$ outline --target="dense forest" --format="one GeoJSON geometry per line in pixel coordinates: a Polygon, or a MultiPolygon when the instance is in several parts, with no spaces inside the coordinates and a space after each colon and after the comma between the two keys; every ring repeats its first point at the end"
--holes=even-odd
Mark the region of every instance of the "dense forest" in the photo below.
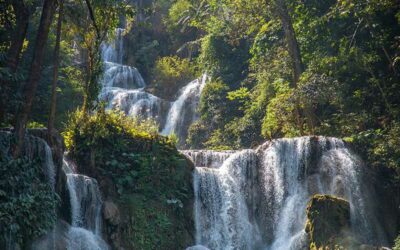
{"type": "MultiPolygon", "coordinates": [[[[66,183],[70,186],[69,172],[62,174],[64,150],[75,167],[73,172],[93,177],[103,197],[103,239],[113,249],[183,249],[192,245],[204,245],[210,249],[266,249],[290,249],[278,246],[279,237],[264,237],[252,245],[217,244],[203,235],[199,236],[199,218],[191,218],[192,205],[200,212],[193,199],[205,199],[195,187],[203,175],[191,175],[199,166],[194,154],[198,152],[231,153],[246,149],[255,150],[255,161],[265,160],[269,155],[259,156],[267,141],[284,143],[285,138],[293,138],[311,152],[310,161],[299,159],[300,165],[315,164],[328,146],[320,146],[323,137],[334,146],[337,139],[364,161],[375,194],[382,198],[370,203],[388,218],[383,224],[385,239],[366,243],[358,236],[357,242],[400,249],[400,215],[400,3],[394,0],[73,0],[0,0],[0,7],[0,174],[0,249],[19,249],[10,245],[14,241],[27,250],[34,240],[44,235],[62,219],[74,226],[74,219],[68,219],[72,204],[66,205],[66,183]],[[45,183],[46,173],[41,170],[41,149],[36,148],[42,138],[50,146],[55,166],[55,184],[45,183]],[[118,223],[104,211],[113,211],[119,207],[118,223]],[[301,138],[312,138],[306,144],[301,138]]],[[[348,211],[342,198],[320,196],[309,202],[306,232],[310,235],[309,249],[333,249],[342,244],[345,249],[364,249],[352,241],[318,241],[312,211],[325,197],[330,206],[340,203],[340,210],[348,211]]],[[[327,192],[349,200],[351,209],[357,207],[351,198],[333,193],[327,192]]],[[[80,245],[68,249],[106,249],[80,245]]],[[[281,157],[286,156],[289,145],[279,150],[281,157]]],[[[260,228],[261,235],[266,235],[269,229],[260,228]]],[[[287,153],[286,160],[295,155],[287,153]]],[[[260,201],[255,207],[265,206],[260,201]]],[[[353,225],[353,212],[349,212],[353,225]]]]}

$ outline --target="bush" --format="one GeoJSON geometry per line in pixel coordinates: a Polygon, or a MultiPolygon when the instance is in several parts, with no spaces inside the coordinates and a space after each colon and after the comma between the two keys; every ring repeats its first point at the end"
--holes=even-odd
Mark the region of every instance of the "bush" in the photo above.
{"type": "Polygon", "coordinates": [[[99,111],[91,115],[84,114],[80,109],[70,115],[69,121],[63,134],[67,150],[72,151],[76,151],[80,145],[78,140],[84,138],[88,140],[86,142],[88,146],[107,141],[112,136],[122,134],[136,138],[151,139],[158,138],[158,128],[156,122],[152,120],[140,120],[137,118],[133,118],[126,115],[121,111],[106,111],[101,107],[99,111]]]}
{"type": "Polygon", "coordinates": [[[188,59],[182,59],[177,56],[169,56],[165,57],[162,57],[157,60],[153,72],[153,81],[154,85],[158,92],[164,92],[167,90],[166,94],[168,99],[171,99],[176,92],[182,87],[186,84],[191,81],[195,78],[195,71],[193,67],[188,59]]]}

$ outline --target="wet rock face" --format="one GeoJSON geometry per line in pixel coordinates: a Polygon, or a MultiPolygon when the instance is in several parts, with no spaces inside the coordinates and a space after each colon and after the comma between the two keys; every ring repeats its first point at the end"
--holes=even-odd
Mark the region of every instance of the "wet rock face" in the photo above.
{"type": "Polygon", "coordinates": [[[350,231],[350,206],[349,201],[329,195],[314,195],[307,204],[307,213],[306,232],[308,233],[311,243],[311,249],[318,249],[321,247],[328,247],[333,249],[338,239],[350,231]]]}

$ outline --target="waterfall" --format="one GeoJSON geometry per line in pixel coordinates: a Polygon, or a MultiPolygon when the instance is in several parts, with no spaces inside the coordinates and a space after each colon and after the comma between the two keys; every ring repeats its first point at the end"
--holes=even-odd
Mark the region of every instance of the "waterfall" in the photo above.
{"type": "Polygon", "coordinates": [[[48,180],[54,192],[55,188],[56,180],[55,181],[56,175],[55,166],[53,160],[52,152],[51,149],[47,143],[46,143],[43,139],[41,143],[44,145],[44,163],[48,180]]]}
{"type": "Polygon", "coordinates": [[[108,249],[107,244],[101,239],[101,223],[102,219],[101,216],[102,200],[100,191],[96,180],[90,177],[75,173],[76,168],[64,155],[63,164],[63,170],[67,177],[67,187],[69,192],[71,209],[71,226],[68,231],[67,250],[74,250],[76,249],[81,250],[102,250],[108,249]]]}
{"type": "Polygon", "coordinates": [[[117,28],[116,31],[116,36],[113,42],[109,44],[102,44],[102,56],[104,61],[109,62],[113,62],[117,63],[122,64],[123,56],[123,33],[126,31],[122,28],[117,28]]]}
{"type": "Polygon", "coordinates": [[[103,91],[107,91],[107,87],[118,87],[126,89],[133,88],[141,88],[145,87],[145,83],[142,77],[139,72],[136,68],[111,62],[104,62],[105,69],[103,81],[103,91]]]}
{"type": "MultiPolygon", "coordinates": [[[[83,175],[77,173],[77,167],[73,162],[69,160],[67,154],[64,153],[62,170],[66,176],[66,187],[68,191],[71,211],[71,225],[61,219],[59,219],[53,229],[32,244],[32,249],[37,250],[52,250],[56,249],[79,250],[108,250],[109,248],[105,241],[101,238],[102,234],[102,230],[101,226],[102,222],[102,208],[103,202],[97,181],[93,178],[83,175]]],[[[51,160],[48,154],[42,154],[47,156],[51,160]]]]}
{"type": "Polygon", "coordinates": [[[100,235],[101,231],[101,209],[102,201],[100,196],[100,192],[96,180],[92,178],[83,175],[77,174],[67,174],[67,182],[68,188],[70,195],[70,199],[72,214],[72,226],[77,227],[82,227],[87,229],[93,232],[97,235],[100,235]]]}
{"type": "Polygon", "coordinates": [[[180,130],[183,126],[185,116],[184,109],[189,106],[191,111],[190,123],[195,119],[196,113],[195,111],[197,107],[199,99],[199,95],[204,87],[206,82],[207,76],[208,75],[204,74],[201,79],[197,79],[191,82],[187,85],[181,89],[180,94],[178,98],[172,105],[167,115],[167,120],[165,125],[161,133],[161,134],[166,135],[173,133],[177,134],[178,136],[182,134],[180,130]]]}
{"type": "Polygon", "coordinates": [[[256,156],[254,152],[250,150],[245,150],[234,154],[225,160],[218,170],[214,168],[200,167],[196,168],[194,181],[195,193],[195,200],[196,242],[206,246],[211,249],[253,249],[261,237],[254,237],[260,235],[257,225],[252,220],[250,216],[251,212],[246,204],[250,202],[252,193],[253,183],[248,182],[248,177],[253,176],[256,166],[256,156]]]}
{"type": "Polygon", "coordinates": [[[363,181],[362,171],[363,165],[361,160],[349,150],[341,140],[335,138],[317,137],[303,137],[288,139],[279,139],[268,142],[254,150],[226,151],[217,152],[204,150],[198,151],[181,151],[192,160],[196,167],[194,173],[194,182],[195,200],[194,211],[196,234],[196,244],[212,249],[267,249],[271,250],[300,249],[307,245],[304,228],[306,220],[306,206],[309,199],[312,195],[317,193],[337,195],[350,201],[351,228],[361,242],[369,243],[384,242],[379,225],[369,204],[369,195],[368,188],[363,181]]]}
{"type": "Polygon", "coordinates": [[[105,101],[108,109],[115,109],[123,111],[125,114],[142,119],[153,119],[158,123],[160,133],[166,136],[174,133],[178,137],[180,146],[184,146],[186,139],[188,130],[191,124],[198,118],[197,109],[201,93],[205,85],[207,78],[205,74],[201,77],[190,82],[179,90],[175,101],[168,101],[154,95],[147,91],[146,84],[138,70],[136,68],[123,64],[124,50],[123,38],[124,30],[120,28],[116,30],[116,36],[113,42],[102,45],[102,54],[105,69],[102,84],[102,88],[99,99],[105,101]]]}
{"type": "Polygon", "coordinates": [[[108,109],[117,109],[123,111],[125,114],[145,119],[152,118],[158,121],[166,105],[168,106],[169,104],[157,97],[140,89],[127,90],[120,88],[109,88],[106,92],[102,93],[101,99],[108,101],[108,109]]]}

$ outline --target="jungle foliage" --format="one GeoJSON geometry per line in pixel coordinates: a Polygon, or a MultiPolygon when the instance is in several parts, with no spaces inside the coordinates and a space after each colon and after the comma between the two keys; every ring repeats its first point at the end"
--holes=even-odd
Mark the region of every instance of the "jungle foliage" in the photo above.
{"type": "MultiPolygon", "coordinates": [[[[82,158],[85,151],[94,148],[94,159],[101,164],[98,174],[110,174],[117,186],[115,191],[121,196],[128,190],[144,191],[146,199],[181,199],[175,186],[169,194],[163,191],[170,183],[161,176],[155,176],[151,182],[163,197],[146,190],[146,174],[153,175],[149,162],[156,163],[157,171],[173,171],[169,161],[179,165],[180,160],[170,139],[158,137],[153,123],[141,123],[115,113],[106,114],[97,100],[102,70],[100,48],[101,43],[113,38],[112,32],[117,26],[126,27],[124,64],[137,67],[155,93],[163,93],[165,99],[173,99],[173,93],[185,82],[206,72],[210,78],[202,94],[199,106],[200,118],[190,128],[187,144],[193,148],[232,149],[255,147],[267,139],[317,134],[343,138],[356,146],[372,168],[390,168],[392,178],[387,182],[399,184],[400,163],[400,3],[395,0],[269,0],[147,0],[143,1],[79,0],[66,1],[61,41],[56,128],[63,130],[68,148],[78,157],[82,158]],[[84,110],[73,113],[68,121],[67,115],[80,106],[84,110]],[[137,6],[134,12],[129,2],[137,6]],[[168,154],[178,158],[170,160],[168,154]]],[[[22,90],[27,81],[31,61],[35,53],[35,41],[42,11],[42,1],[11,1],[0,1],[0,126],[13,126],[16,121],[16,108],[24,104],[22,90]],[[23,30],[27,28],[17,57],[12,57],[18,32],[23,30]],[[9,59],[18,58],[17,64],[9,59]]],[[[55,17],[51,24],[41,68],[41,75],[30,115],[32,124],[46,124],[49,115],[42,108],[50,106],[50,87],[52,67],[52,52],[56,44],[56,21],[55,17]]],[[[152,244],[157,240],[141,235],[143,244],[152,244]]]]}
{"type": "Polygon", "coordinates": [[[379,167],[387,166],[399,171],[400,158],[398,152],[399,138],[400,85],[399,64],[400,6],[397,1],[360,1],[356,0],[306,1],[212,0],[202,1],[178,0],[173,2],[163,17],[169,30],[180,31],[174,34],[175,42],[180,42],[178,48],[192,46],[191,62],[201,71],[207,72],[211,78],[201,97],[200,106],[201,119],[191,126],[188,142],[194,148],[235,149],[255,146],[266,139],[317,134],[345,138],[355,143],[367,156],[372,166],[379,167]],[[293,58],[287,38],[285,26],[281,17],[282,4],[286,5],[286,10],[299,48],[303,70],[298,79],[293,76],[293,58]]]}

